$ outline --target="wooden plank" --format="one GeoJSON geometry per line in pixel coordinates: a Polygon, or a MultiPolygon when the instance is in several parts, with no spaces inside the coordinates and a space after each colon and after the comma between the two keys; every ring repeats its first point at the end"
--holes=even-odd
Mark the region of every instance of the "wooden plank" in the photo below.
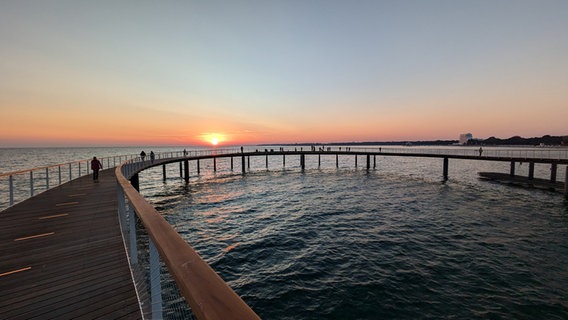
{"type": "Polygon", "coordinates": [[[0,262],[0,274],[8,273],[0,277],[0,319],[7,319],[62,319],[103,317],[107,319],[141,319],[141,313],[121,236],[117,213],[116,182],[113,168],[101,174],[100,183],[94,183],[89,175],[49,190],[0,212],[0,251],[2,255],[0,262]],[[20,269],[24,271],[9,273],[20,269]]]}

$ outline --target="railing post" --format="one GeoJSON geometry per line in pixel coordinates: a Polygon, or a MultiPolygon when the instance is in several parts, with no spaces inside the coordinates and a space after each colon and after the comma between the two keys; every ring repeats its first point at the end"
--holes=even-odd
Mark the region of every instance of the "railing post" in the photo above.
{"type": "Polygon", "coordinates": [[[126,206],[129,223],[129,247],[131,262],[133,266],[138,264],[138,257],[137,242],[136,225],[136,221],[137,217],[135,212],[133,208],[130,203],[126,206]]]}
{"type": "Polygon", "coordinates": [[[148,239],[149,244],[150,266],[150,279],[151,295],[152,315],[152,319],[162,319],[162,297],[161,292],[160,265],[160,259],[158,251],[151,238],[148,239]]]}
{"type": "Polygon", "coordinates": [[[14,196],[13,181],[13,177],[11,174],[9,177],[9,197],[10,205],[11,207],[14,203],[14,196]]]}

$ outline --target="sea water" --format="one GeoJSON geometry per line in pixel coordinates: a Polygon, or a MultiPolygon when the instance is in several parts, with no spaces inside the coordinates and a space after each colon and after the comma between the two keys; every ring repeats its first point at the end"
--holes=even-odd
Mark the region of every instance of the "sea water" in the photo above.
{"type": "MultiPolygon", "coordinates": [[[[376,168],[366,169],[365,158],[359,156],[356,168],[354,156],[340,156],[338,169],[333,155],[321,156],[306,156],[306,170],[299,168],[299,156],[288,156],[284,167],[282,156],[270,156],[267,169],[264,157],[251,157],[251,168],[243,175],[240,170],[240,159],[235,158],[234,171],[230,170],[229,159],[218,159],[214,173],[212,160],[201,160],[199,176],[194,162],[190,163],[191,180],[186,184],[180,177],[178,164],[168,165],[165,180],[160,167],[141,173],[141,192],[244,300],[264,319],[423,319],[427,318],[508,319],[567,319],[568,313],[568,205],[561,194],[513,187],[479,180],[477,171],[509,172],[509,163],[462,160],[450,160],[449,180],[442,183],[442,159],[376,157],[376,168]]],[[[109,152],[122,154],[139,153],[138,149],[88,150],[85,158],[109,152]]],[[[62,158],[78,150],[50,149],[39,158],[45,160],[50,153],[62,158]]],[[[536,175],[546,178],[550,168],[537,165],[536,175]]],[[[517,174],[525,174],[527,165],[517,165],[517,174]]],[[[19,151],[12,151],[11,159],[17,158],[19,151]]],[[[564,175],[564,169],[559,169],[559,181],[564,175]]]]}

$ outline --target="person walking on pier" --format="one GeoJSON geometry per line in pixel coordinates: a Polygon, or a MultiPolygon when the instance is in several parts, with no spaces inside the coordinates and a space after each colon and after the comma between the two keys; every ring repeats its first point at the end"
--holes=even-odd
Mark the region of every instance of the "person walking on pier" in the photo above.
{"type": "Polygon", "coordinates": [[[482,155],[483,150],[481,146],[479,149],[479,156],[483,156],[482,155]]]}
{"type": "Polygon", "coordinates": [[[99,172],[103,167],[101,162],[94,156],[91,162],[91,168],[93,172],[93,181],[98,182],[99,172]]]}
{"type": "Polygon", "coordinates": [[[146,153],[143,151],[141,151],[140,156],[142,161],[146,160],[145,159],[146,153]]]}
{"type": "Polygon", "coordinates": [[[155,155],[153,151],[151,151],[150,156],[151,162],[153,163],[155,159],[155,155]]]}

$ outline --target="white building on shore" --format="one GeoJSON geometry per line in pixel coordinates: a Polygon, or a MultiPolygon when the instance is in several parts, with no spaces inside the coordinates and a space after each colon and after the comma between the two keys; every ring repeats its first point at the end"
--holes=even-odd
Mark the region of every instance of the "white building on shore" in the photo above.
{"type": "Polygon", "coordinates": [[[460,144],[464,145],[468,143],[468,141],[473,139],[473,135],[470,133],[463,133],[465,134],[460,134],[459,141],[460,144]]]}

